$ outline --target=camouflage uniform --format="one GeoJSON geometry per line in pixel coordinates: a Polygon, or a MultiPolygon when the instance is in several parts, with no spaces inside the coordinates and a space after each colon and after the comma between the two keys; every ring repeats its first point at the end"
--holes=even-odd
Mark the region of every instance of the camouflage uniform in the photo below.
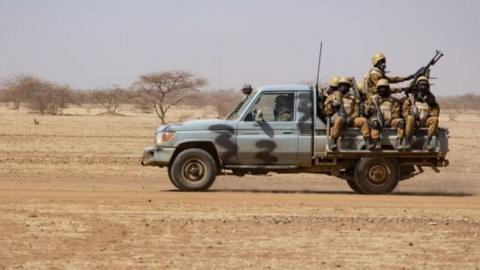
{"type": "Polygon", "coordinates": [[[383,127],[392,127],[397,129],[397,136],[402,138],[405,137],[405,125],[401,123],[405,121],[402,118],[400,105],[399,101],[391,96],[384,98],[380,97],[380,96],[376,94],[371,96],[367,103],[366,110],[369,115],[369,122],[371,125],[371,135],[372,139],[378,139],[380,136],[380,129],[376,128],[373,122],[377,120],[376,114],[372,112],[376,111],[375,110],[374,99],[377,99],[378,105],[383,116],[384,120],[383,127]]]}
{"type": "MultiPolygon", "coordinates": [[[[403,82],[409,79],[407,76],[407,78],[399,77],[394,77],[386,76],[384,72],[380,69],[376,67],[374,67],[365,75],[364,80],[364,86],[362,87],[363,93],[367,98],[367,99],[371,97],[372,95],[376,94],[376,89],[375,87],[378,80],[382,79],[386,79],[391,83],[396,83],[403,82]]],[[[402,88],[392,88],[390,93],[397,93],[401,92],[402,88]]]]}
{"type": "MultiPolygon", "coordinates": [[[[428,131],[428,136],[430,137],[436,134],[438,130],[440,108],[438,102],[433,106],[429,106],[426,102],[422,102],[417,100],[415,103],[417,107],[419,116],[418,123],[418,127],[427,127],[428,131]]],[[[412,103],[410,99],[406,99],[403,104],[403,115],[406,121],[406,136],[410,138],[413,134],[414,128],[416,126],[416,119],[413,117],[411,107],[412,109],[412,103]]]]}
{"type": "Polygon", "coordinates": [[[352,119],[351,126],[359,128],[364,138],[370,138],[370,130],[366,118],[359,116],[359,105],[360,101],[352,94],[348,93],[342,96],[342,95],[338,90],[334,93],[329,95],[326,100],[324,106],[324,113],[332,118],[333,122],[330,134],[333,139],[340,137],[342,131],[345,125],[346,120],[338,115],[338,113],[334,107],[333,104],[340,101],[342,99],[344,108],[346,113],[348,117],[352,119]]]}
{"type": "MultiPolygon", "coordinates": [[[[369,70],[364,77],[362,90],[364,95],[368,100],[372,95],[376,94],[376,88],[377,82],[381,79],[386,79],[390,83],[398,83],[409,80],[413,76],[405,77],[395,77],[387,76],[383,70],[379,68],[381,62],[385,67],[385,56],[382,54],[375,54],[372,58],[372,62],[373,68],[369,70]]],[[[401,89],[391,89],[390,93],[397,93],[401,91],[401,89]]]]}
{"type": "Polygon", "coordinates": [[[430,145],[430,140],[437,133],[438,129],[440,109],[439,104],[435,100],[435,98],[429,90],[429,85],[428,78],[422,75],[415,83],[415,87],[424,87],[423,89],[415,88],[418,92],[413,97],[415,101],[415,105],[417,108],[417,118],[413,115],[412,108],[413,104],[411,99],[405,100],[403,104],[403,115],[406,121],[406,137],[408,142],[413,135],[415,126],[422,127],[427,127],[427,134],[428,138],[424,145],[424,149],[429,150],[433,150],[434,146],[430,145]]]}
{"type": "Polygon", "coordinates": [[[292,117],[293,115],[291,110],[286,106],[282,106],[275,110],[275,121],[292,121],[292,117]]]}

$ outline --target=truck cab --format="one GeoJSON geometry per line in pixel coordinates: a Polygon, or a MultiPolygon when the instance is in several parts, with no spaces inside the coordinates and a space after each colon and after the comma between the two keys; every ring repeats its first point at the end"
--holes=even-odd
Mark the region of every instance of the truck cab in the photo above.
{"type": "Polygon", "coordinates": [[[413,149],[409,151],[400,151],[395,148],[396,132],[392,129],[386,128],[382,130],[382,151],[373,151],[365,150],[364,141],[357,128],[347,128],[340,139],[338,151],[331,151],[329,138],[330,122],[322,113],[319,91],[314,87],[303,85],[272,85],[259,88],[252,93],[243,89],[247,96],[225,119],[199,120],[162,126],[155,131],[155,146],[146,148],[143,156],[142,165],[167,167],[172,184],[181,190],[190,191],[206,190],[211,186],[219,173],[226,173],[241,176],[248,174],[265,174],[269,172],[284,173],[312,173],[332,175],[344,180],[356,193],[381,194],[393,192],[399,181],[411,178],[416,175],[423,172],[423,167],[430,167],[437,171],[448,164],[446,157],[448,150],[448,130],[440,128],[434,141],[435,145],[434,151],[421,150],[427,135],[424,128],[417,129],[413,138],[413,149]]]}

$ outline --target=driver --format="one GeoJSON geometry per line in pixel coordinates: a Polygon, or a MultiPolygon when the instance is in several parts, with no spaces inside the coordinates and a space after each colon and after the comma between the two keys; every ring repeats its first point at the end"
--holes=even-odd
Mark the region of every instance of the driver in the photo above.
{"type": "Polygon", "coordinates": [[[291,98],[290,98],[286,95],[280,95],[275,98],[275,104],[274,111],[275,121],[291,121],[293,116],[293,109],[292,111],[293,106],[291,98]]]}

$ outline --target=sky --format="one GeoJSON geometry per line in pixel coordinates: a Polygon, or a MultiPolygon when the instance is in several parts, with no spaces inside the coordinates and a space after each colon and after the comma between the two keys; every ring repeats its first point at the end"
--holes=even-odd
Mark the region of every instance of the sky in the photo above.
{"type": "Polygon", "coordinates": [[[174,0],[138,0],[134,1],[110,0],[0,0],[0,79],[5,79],[17,74],[31,74],[47,80],[67,84],[80,89],[109,87],[113,85],[128,87],[142,74],[172,70],[185,70],[208,80],[210,89],[227,88],[239,89],[244,83],[250,83],[255,87],[262,85],[314,81],[320,41],[324,43],[320,79],[325,82],[332,75],[355,76],[359,81],[371,67],[371,55],[380,52],[386,54],[388,74],[403,76],[410,75],[430,60],[437,48],[446,54],[432,69],[432,76],[436,77],[432,90],[440,95],[464,94],[469,92],[480,94],[479,80],[480,58],[480,1],[472,0],[379,1],[373,0],[358,1],[278,0],[204,0],[200,1],[174,0]]]}

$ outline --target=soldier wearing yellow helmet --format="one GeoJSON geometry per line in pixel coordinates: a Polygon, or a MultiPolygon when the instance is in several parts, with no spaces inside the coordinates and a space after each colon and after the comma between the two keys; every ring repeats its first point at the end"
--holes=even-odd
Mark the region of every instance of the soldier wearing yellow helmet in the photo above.
{"type": "MultiPolygon", "coordinates": [[[[394,77],[386,75],[386,58],[384,54],[379,53],[372,56],[372,64],[373,66],[365,76],[364,79],[362,90],[367,99],[372,95],[376,93],[376,86],[377,82],[381,79],[386,79],[390,83],[396,83],[403,82],[408,80],[413,79],[414,75],[411,75],[407,77],[394,77]]],[[[391,89],[392,93],[401,91],[399,89],[391,89]]]]}
{"type": "Polygon", "coordinates": [[[373,141],[375,150],[381,150],[382,148],[381,135],[383,127],[394,127],[397,131],[397,139],[398,137],[397,145],[399,150],[406,149],[408,148],[405,143],[405,122],[401,114],[401,107],[398,100],[391,96],[389,82],[387,79],[378,79],[376,86],[376,93],[370,97],[367,101],[365,113],[369,118],[369,122],[371,130],[371,137],[373,141]]]}
{"type": "Polygon", "coordinates": [[[326,97],[331,94],[335,91],[337,90],[339,83],[339,79],[341,79],[337,76],[333,76],[330,80],[329,82],[329,86],[324,93],[326,97]]]}
{"type": "Polygon", "coordinates": [[[366,118],[360,116],[360,100],[349,91],[351,86],[351,79],[343,77],[338,80],[338,89],[328,96],[324,104],[324,114],[332,119],[332,126],[330,133],[332,140],[331,150],[337,150],[337,142],[345,127],[355,127],[359,128],[364,138],[366,147],[369,151],[373,149],[370,138],[370,130],[366,118]]]}
{"type": "Polygon", "coordinates": [[[402,107],[403,115],[406,121],[406,138],[409,142],[416,127],[427,127],[427,138],[422,149],[431,151],[435,149],[436,142],[432,142],[432,138],[436,135],[438,130],[440,109],[439,105],[436,101],[435,96],[430,91],[430,86],[428,78],[424,76],[420,76],[415,82],[413,99],[406,99],[404,102],[402,107]],[[411,109],[416,106],[416,110],[411,109]]]}

